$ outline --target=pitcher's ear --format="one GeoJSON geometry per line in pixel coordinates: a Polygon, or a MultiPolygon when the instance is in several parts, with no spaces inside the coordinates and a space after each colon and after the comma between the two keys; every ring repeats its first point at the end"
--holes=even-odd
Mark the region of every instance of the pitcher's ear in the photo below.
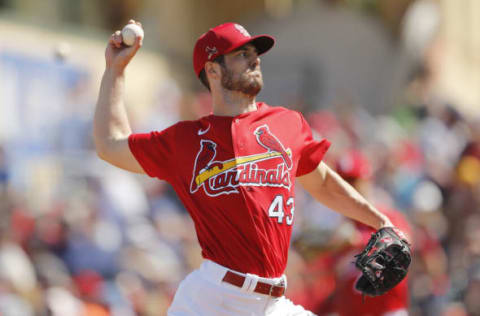
{"type": "Polygon", "coordinates": [[[205,72],[212,74],[216,73],[216,68],[215,70],[214,63],[212,62],[207,62],[205,65],[205,72]]]}

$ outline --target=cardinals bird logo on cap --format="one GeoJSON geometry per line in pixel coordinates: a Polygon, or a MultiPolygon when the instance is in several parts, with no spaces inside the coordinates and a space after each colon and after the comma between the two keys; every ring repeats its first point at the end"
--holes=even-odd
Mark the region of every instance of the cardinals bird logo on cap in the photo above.
{"type": "Polygon", "coordinates": [[[250,37],[250,35],[246,29],[242,26],[238,24],[235,24],[234,26],[240,33],[246,37],[250,37]]]}
{"type": "Polygon", "coordinates": [[[208,55],[208,60],[210,60],[212,56],[218,53],[218,51],[216,47],[210,48],[208,45],[205,50],[208,55]]]}

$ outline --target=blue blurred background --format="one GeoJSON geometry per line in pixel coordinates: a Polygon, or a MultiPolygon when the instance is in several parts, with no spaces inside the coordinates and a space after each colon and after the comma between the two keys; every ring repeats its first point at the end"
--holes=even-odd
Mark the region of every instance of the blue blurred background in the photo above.
{"type": "MultiPolygon", "coordinates": [[[[262,58],[265,86],[257,100],[303,111],[318,138],[326,137],[334,143],[325,160],[332,166],[356,149],[368,160],[368,189],[362,192],[375,204],[399,210],[411,223],[415,254],[409,280],[411,315],[459,316],[480,314],[480,10],[479,0],[244,0],[239,2],[206,0],[102,0],[0,0],[0,315],[164,315],[179,281],[201,262],[200,251],[190,218],[168,184],[118,170],[101,161],[93,152],[91,129],[93,113],[104,64],[103,54],[109,35],[133,18],[142,22],[145,30],[144,46],[127,70],[126,103],[134,132],[158,131],[181,119],[194,119],[210,113],[210,98],[193,73],[191,58],[195,39],[210,27],[228,21],[239,22],[253,34],[269,33],[278,39],[275,48],[262,58]]],[[[322,316],[326,298],[336,291],[336,265],[331,259],[336,248],[356,235],[352,223],[313,201],[298,187],[295,225],[288,269],[289,285],[287,296],[322,316]]]]}

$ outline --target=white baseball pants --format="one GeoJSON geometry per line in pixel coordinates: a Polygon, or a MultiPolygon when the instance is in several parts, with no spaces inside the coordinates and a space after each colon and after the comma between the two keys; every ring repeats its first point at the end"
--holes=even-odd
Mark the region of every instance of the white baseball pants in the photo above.
{"type": "Polygon", "coordinates": [[[195,270],[191,273],[181,282],[170,307],[167,314],[169,316],[288,316],[315,316],[312,312],[306,311],[303,307],[294,304],[284,296],[277,298],[266,295],[253,292],[257,281],[260,281],[272,284],[279,284],[283,279],[286,285],[285,275],[280,278],[272,279],[262,278],[255,275],[246,274],[246,279],[242,288],[221,281],[228,269],[209,260],[204,260],[199,269],[195,270]]]}

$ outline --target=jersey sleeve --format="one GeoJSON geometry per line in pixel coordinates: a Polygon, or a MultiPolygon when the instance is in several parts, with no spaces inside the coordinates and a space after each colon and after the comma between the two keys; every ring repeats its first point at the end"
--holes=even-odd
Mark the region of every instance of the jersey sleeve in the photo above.
{"type": "Polygon", "coordinates": [[[331,143],[327,139],[323,139],[319,141],[313,139],[311,128],[304,118],[302,114],[299,113],[301,120],[301,124],[300,137],[302,142],[302,146],[300,152],[300,158],[298,164],[296,175],[298,177],[309,173],[315,169],[319,164],[321,162],[331,143]]]}
{"type": "Polygon", "coordinates": [[[149,133],[131,134],[128,139],[129,148],[134,156],[146,173],[151,177],[155,177],[164,180],[168,180],[172,164],[172,160],[175,155],[175,136],[176,124],[160,132],[154,131],[149,133]]]}

